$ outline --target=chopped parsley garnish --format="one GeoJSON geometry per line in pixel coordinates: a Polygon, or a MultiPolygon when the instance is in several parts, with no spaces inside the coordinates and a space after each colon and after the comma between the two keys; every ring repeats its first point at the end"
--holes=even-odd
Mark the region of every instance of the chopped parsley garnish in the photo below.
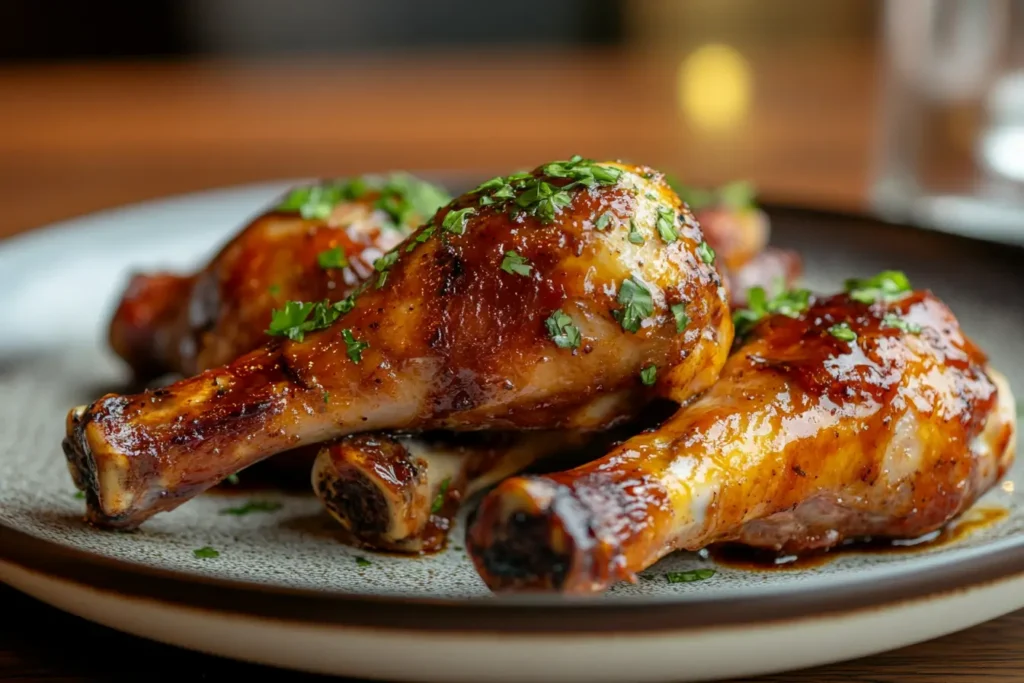
{"type": "Polygon", "coordinates": [[[846,322],[844,322],[835,324],[828,328],[828,332],[834,337],[842,341],[848,342],[852,342],[857,339],[857,335],[846,322]]]}
{"type": "Polygon", "coordinates": [[[613,313],[625,331],[635,333],[639,330],[642,320],[652,315],[654,310],[652,297],[649,289],[641,282],[633,277],[623,281],[618,294],[617,301],[625,307],[613,313]]]}
{"type": "Polygon", "coordinates": [[[232,485],[236,485],[240,482],[238,475],[233,473],[226,477],[225,482],[232,485]]]}
{"type": "Polygon", "coordinates": [[[627,235],[628,241],[634,244],[643,245],[645,240],[642,234],[638,231],[636,223],[634,219],[630,217],[630,229],[627,235]]]}
{"type": "Polygon", "coordinates": [[[432,514],[436,514],[440,512],[443,507],[445,501],[445,497],[451,484],[451,478],[449,477],[443,480],[440,485],[439,491],[432,502],[431,511],[432,514]]]}
{"type": "Polygon", "coordinates": [[[292,189],[289,193],[275,208],[280,211],[297,211],[304,219],[327,219],[339,203],[360,199],[372,191],[380,195],[374,203],[374,207],[385,212],[393,223],[391,227],[405,229],[431,216],[441,207],[451,201],[451,197],[440,187],[420,180],[408,174],[399,172],[386,176],[368,175],[352,178],[327,181],[292,189]]]}
{"type": "Polygon", "coordinates": [[[671,305],[670,309],[675,320],[677,333],[681,333],[688,326],[690,319],[685,310],[685,304],[682,303],[671,305]]]}
{"type": "Polygon", "coordinates": [[[734,311],[733,320],[737,336],[744,336],[764,317],[774,314],[781,314],[791,318],[796,318],[810,307],[811,292],[806,289],[783,290],[769,300],[763,287],[757,286],[748,290],[747,306],[734,311]]]}
{"type": "Polygon", "coordinates": [[[361,556],[356,556],[355,559],[356,564],[361,567],[371,566],[372,562],[361,556]]]}
{"type": "Polygon", "coordinates": [[[669,583],[688,583],[705,580],[710,578],[716,574],[716,570],[707,568],[676,572],[668,572],[664,575],[669,583]]]}
{"type": "Polygon", "coordinates": [[[712,207],[720,207],[741,210],[756,207],[756,190],[751,182],[743,180],[731,182],[714,189],[710,189],[688,186],[684,185],[674,177],[666,175],[666,181],[683,201],[688,205],[691,211],[696,211],[712,207]]]}
{"type": "Polygon", "coordinates": [[[476,212],[474,208],[467,207],[462,209],[454,210],[448,212],[442,221],[441,227],[445,231],[460,235],[464,233],[466,224],[468,217],[476,212]]]}
{"type": "Polygon", "coordinates": [[[329,404],[330,400],[330,392],[326,390],[323,390],[322,393],[323,400],[325,404],[329,404]]]}
{"type": "Polygon", "coordinates": [[[897,329],[905,333],[914,334],[919,334],[923,331],[921,326],[906,320],[894,313],[885,313],[882,322],[882,326],[897,329]]]}
{"type": "Polygon", "coordinates": [[[352,361],[356,363],[360,363],[362,356],[362,352],[369,347],[369,343],[362,341],[356,340],[350,329],[345,329],[340,333],[346,344],[347,354],[352,361]]]}
{"type": "Polygon", "coordinates": [[[336,246],[331,249],[318,253],[318,265],[323,269],[339,269],[347,267],[349,264],[345,251],[340,246],[336,246]]]}
{"type": "Polygon", "coordinates": [[[510,250],[505,252],[500,268],[510,274],[515,274],[528,276],[533,266],[528,263],[527,259],[523,257],[513,250],[510,250]]]}
{"type": "Polygon", "coordinates": [[[642,369],[640,373],[641,380],[644,385],[649,386],[653,385],[656,381],[657,367],[652,364],[642,369]]]}
{"type": "Polygon", "coordinates": [[[480,206],[497,206],[511,201],[514,209],[539,218],[542,222],[550,223],[561,210],[569,206],[573,200],[570,191],[578,187],[590,188],[600,185],[615,185],[623,173],[620,169],[603,165],[577,155],[568,160],[551,162],[540,167],[538,176],[531,172],[516,173],[505,177],[492,178],[474,189],[472,193],[481,193],[478,202],[480,206]],[[554,181],[569,180],[567,184],[559,185],[554,181]]]}
{"type": "Polygon", "coordinates": [[[657,219],[656,224],[659,235],[666,243],[670,243],[674,242],[678,239],[678,235],[674,225],[675,217],[674,211],[667,207],[659,206],[657,210],[657,219]]]}
{"type": "Polygon", "coordinates": [[[217,558],[220,554],[217,550],[209,546],[205,546],[201,548],[193,550],[193,555],[197,558],[204,559],[217,558]]]}
{"type": "Polygon", "coordinates": [[[702,241],[696,250],[698,255],[704,263],[709,265],[714,263],[716,255],[714,250],[706,241],[702,241]]]}
{"type": "Polygon", "coordinates": [[[845,289],[851,298],[859,302],[869,304],[879,301],[892,301],[900,299],[913,290],[906,275],[899,271],[888,270],[866,279],[860,279],[852,278],[845,281],[845,289]]]}
{"type": "Polygon", "coordinates": [[[425,182],[405,173],[394,173],[389,176],[381,189],[381,195],[375,203],[375,207],[386,212],[397,225],[413,227],[417,223],[422,222],[432,216],[443,206],[449,203],[452,199],[443,189],[438,186],[425,182]]]}
{"type": "Polygon", "coordinates": [[[374,261],[373,267],[379,274],[375,288],[380,289],[386,283],[389,269],[393,266],[398,259],[399,254],[396,249],[385,254],[374,261]]]}
{"type": "Polygon", "coordinates": [[[272,512],[281,509],[282,503],[271,501],[250,501],[241,506],[226,508],[221,510],[220,514],[225,515],[244,516],[256,512],[272,512]]]}
{"type": "Polygon", "coordinates": [[[281,289],[280,285],[275,283],[276,284],[271,284],[268,288],[268,293],[272,295],[272,296],[276,296],[280,293],[281,289]]]}
{"type": "Polygon", "coordinates": [[[556,345],[561,348],[576,348],[580,346],[582,339],[580,331],[575,325],[569,315],[560,310],[556,310],[545,322],[546,328],[549,335],[556,345]]]}
{"type": "Polygon", "coordinates": [[[571,204],[572,198],[568,191],[558,188],[547,182],[538,180],[527,187],[516,197],[515,202],[517,206],[537,216],[544,222],[551,222],[559,211],[571,204]]]}
{"type": "Polygon", "coordinates": [[[605,212],[599,217],[595,223],[595,229],[600,230],[604,230],[609,224],[611,220],[612,214],[609,212],[605,212]]]}
{"type": "Polygon", "coordinates": [[[271,322],[266,332],[269,336],[284,336],[294,341],[303,342],[306,333],[327,328],[343,314],[349,311],[354,304],[354,298],[351,296],[333,304],[326,300],[322,302],[308,302],[288,301],[283,309],[272,309],[271,322]]]}
{"type": "Polygon", "coordinates": [[[73,495],[74,498],[79,499],[85,499],[86,495],[84,491],[76,491],[73,495]]]}

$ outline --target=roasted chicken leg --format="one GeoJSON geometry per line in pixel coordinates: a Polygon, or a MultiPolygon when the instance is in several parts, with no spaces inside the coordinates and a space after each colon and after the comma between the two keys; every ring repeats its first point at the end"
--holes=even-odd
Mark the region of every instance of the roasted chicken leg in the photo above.
{"type": "Polygon", "coordinates": [[[133,527],[159,511],[172,509],[238,470],[280,452],[358,432],[383,430],[604,429],[631,418],[656,394],[682,401],[713,384],[728,354],[733,329],[725,290],[699,226],[655,170],[611,162],[599,163],[576,158],[544,165],[531,172],[491,180],[447,205],[405,241],[375,262],[376,275],[341,302],[292,302],[275,312],[268,331],[281,338],[235,361],[158,390],[129,395],[110,394],[69,412],[64,447],[75,483],[86,492],[87,518],[98,526],[133,527]]]}
{"type": "Polygon", "coordinates": [[[1006,382],[962,331],[952,312],[928,291],[912,291],[898,274],[886,273],[869,281],[851,281],[848,292],[820,299],[797,296],[762,306],[777,313],[739,316],[749,335],[731,355],[717,383],[656,430],[636,436],[597,461],[562,473],[507,479],[486,496],[468,533],[467,547],[481,576],[494,591],[539,590],[578,593],[601,592],[619,580],[627,580],[675,549],[695,550],[728,541],[789,553],[826,549],[858,537],[916,537],[940,528],[968,508],[1003,476],[1015,455],[1015,401],[1006,382]]]}
{"type": "Polygon", "coordinates": [[[143,382],[167,374],[191,375],[229,362],[265,343],[271,310],[290,300],[305,301],[340,300],[375,273],[372,264],[451,199],[441,188],[403,173],[384,176],[366,175],[295,188],[277,204],[254,219],[196,274],[160,273],[136,274],[130,281],[109,325],[110,346],[131,367],[137,381],[143,382]]]}

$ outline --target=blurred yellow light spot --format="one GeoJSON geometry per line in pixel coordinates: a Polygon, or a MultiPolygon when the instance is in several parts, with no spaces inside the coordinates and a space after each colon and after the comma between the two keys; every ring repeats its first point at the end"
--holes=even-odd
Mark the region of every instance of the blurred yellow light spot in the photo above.
{"type": "Polygon", "coordinates": [[[698,127],[708,130],[722,130],[734,127],[748,115],[751,99],[751,71],[749,63],[737,50],[725,44],[708,44],[699,48],[686,57],[680,66],[678,74],[679,103],[686,116],[698,127]]]}
{"type": "Polygon", "coordinates": [[[1005,492],[1009,493],[1013,493],[1015,489],[1014,481],[1010,480],[1007,480],[1002,483],[1002,488],[1005,492]]]}

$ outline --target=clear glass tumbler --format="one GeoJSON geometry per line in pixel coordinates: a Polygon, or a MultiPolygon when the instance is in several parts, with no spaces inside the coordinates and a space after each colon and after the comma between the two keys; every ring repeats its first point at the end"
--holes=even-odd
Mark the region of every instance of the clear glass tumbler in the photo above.
{"type": "Polygon", "coordinates": [[[871,190],[873,209],[886,218],[992,239],[1024,244],[1024,0],[885,0],[883,15],[884,52],[881,85],[879,132],[871,190]]]}

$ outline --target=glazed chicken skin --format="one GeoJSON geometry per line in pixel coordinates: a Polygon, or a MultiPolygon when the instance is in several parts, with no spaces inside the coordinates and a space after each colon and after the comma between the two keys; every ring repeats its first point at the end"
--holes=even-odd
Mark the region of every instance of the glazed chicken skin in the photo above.
{"type": "Polygon", "coordinates": [[[717,383],[657,429],[632,438],[597,461],[561,473],[506,479],[484,498],[467,536],[467,548],[481,577],[494,591],[548,591],[583,594],[603,591],[619,580],[633,581],[636,574],[674,550],[697,550],[722,541],[788,553],[828,550],[847,539],[866,537],[914,538],[940,528],[968,508],[1004,475],[1014,457],[1015,405],[1007,383],[963,333],[950,310],[928,291],[909,291],[870,302],[871,286],[821,299],[811,298],[805,311],[771,314],[756,323],[728,360],[717,383]]]}
{"type": "Polygon", "coordinates": [[[540,166],[532,172],[491,180],[447,205],[403,243],[374,263],[378,274],[338,304],[292,302],[274,314],[269,330],[281,338],[224,366],[160,389],[129,395],[110,394],[69,412],[64,448],[75,483],[86,492],[87,519],[100,526],[132,528],[159,511],[170,510],[237,471],[279,452],[360,432],[390,430],[605,429],[632,418],[654,396],[663,393],[680,402],[712,385],[727,357],[733,330],[725,290],[698,225],[656,170],[613,162],[598,163],[576,158],[540,166]]]}
{"type": "Polygon", "coordinates": [[[108,327],[110,347],[130,366],[136,381],[143,382],[168,374],[190,375],[228,363],[264,344],[271,311],[290,300],[305,301],[340,300],[375,273],[372,264],[451,199],[443,189],[402,172],[323,181],[294,189],[276,204],[256,217],[196,274],[158,272],[133,275],[108,327]]]}

